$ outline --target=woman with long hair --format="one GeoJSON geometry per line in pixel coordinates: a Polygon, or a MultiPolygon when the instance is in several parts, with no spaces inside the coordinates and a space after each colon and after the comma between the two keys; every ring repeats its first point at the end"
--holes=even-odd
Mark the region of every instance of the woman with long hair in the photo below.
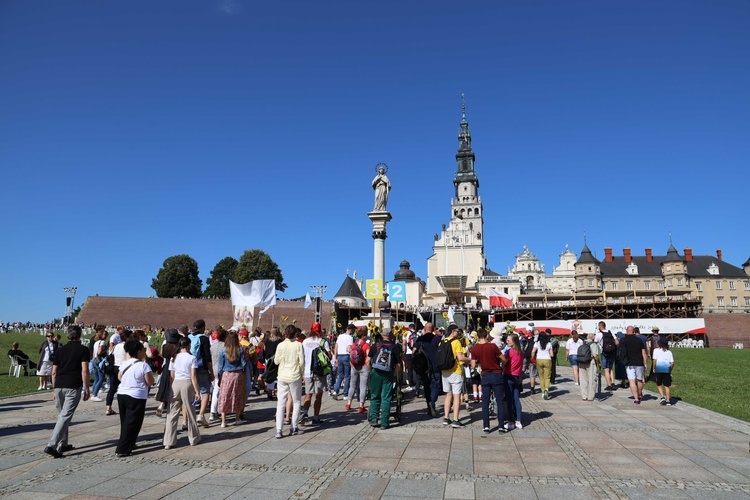
{"type": "Polygon", "coordinates": [[[549,388],[551,384],[550,380],[552,363],[551,359],[553,347],[549,337],[546,333],[541,333],[537,341],[534,345],[532,352],[532,359],[536,358],[537,369],[540,380],[541,389],[543,394],[543,399],[547,400],[550,399],[549,394],[549,388]]]}
{"type": "Polygon", "coordinates": [[[195,413],[190,406],[199,392],[199,387],[197,375],[197,360],[190,352],[191,344],[190,338],[180,338],[179,343],[180,350],[169,363],[172,398],[170,402],[170,409],[165,428],[163,443],[167,451],[177,444],[177,429],[181,412],[186,417],[189,442],[191,446],[199,443],[201,439],[195,413]]]}
{"type": "Polygon", "coordinates": [[[510,430],[511,428],[522,429],[522,408],[520,398],[522,380],[521,376],[524,363],[524,354],[517,334],[513,333],[508,335],[506,339],[508,347],[505,351],[507,361],[504,367],[504,379],[506,387],[507,416],[508,422],[505,427],[510,430]],[[515,426],[512,425],[513,419],[515,417],[515,426]]]}
{"type": "Polygon", "coordinates": [[[116,449],[116,456],[121,457],[130,456],[135,445],[142,426],[149,389],[154,384],[154,377],[150,366],[145,362],[146,350],[138,339],[134,338],[123,343],[126,354],[126,361],[121,365],[118,377],[120,382],[117,392],[117,398],[120,417],[120,435],[116,449]]]}
{"type": "Polygon", "coordinates": [[[278,372],[278,367],[275,363],[274,359],[277,347],[283,340],[280,335],[280,331],[277,327],[273,327],[270,331],[267,339],[265,339],[264,344],[265,372],[263,376],[266,383],[266,388],[268,399],[276,399],[277,395],[276,384],[276,379],[278,372]]]}
{"type": "Polygon", "coordinates": [[[103,357],[107,355],[107,346],[106,342],[107,334],[106,330],[102,329],[96,331],[95,337],[96,339],[93,345],[93,359],[89,366],[93,367],[90,371],[94,374],[95,380],[92,388],[90,401],[97,402],[102,402],[103,400],[97,396],[105,381],[105,375],[99,367],[100,362],[102,361],[103,357]]]}
{"type": "Polygon", "coordinates": [[[246,362],[245,349],[240,345],[238,335],[233,331],[228,331],[226,337],[224,348],[220,353],[218,373],[220,390],[219,395],[218,410],[221,415],[221,427],[226,427],[226,413],[234,413],[236,417],[233,424],[237,424],[244,410],[245,402],[245,378],[246,362]]]}

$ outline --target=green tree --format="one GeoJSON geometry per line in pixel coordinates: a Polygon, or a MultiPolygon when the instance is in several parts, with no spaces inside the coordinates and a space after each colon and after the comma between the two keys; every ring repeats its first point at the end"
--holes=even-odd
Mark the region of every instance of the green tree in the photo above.
{"type": "Polygon", "coordinates": [[[252,250],[246,250],[240,259],[233,276],[233,281],[240,284],[261,279],[275,279],[276,291],[283,291],[288,287],[283,281],[283,275],[277,264],[271,259],[269,255],[261,250],[254,249],[252,250]]]}
{"type": "Polygon", "coordinates": [[[201,296],[202,282],[199,276],[198,265],[196,261],[186,254],[171,256],[165,260],[162,267],[159,271],[156,278],[153,279],[151,287],[156,291],[157,297],[164,298],[180,297],[197,298],[201,296]]]}
{"type": "Polygon", "coordinates": [[[206,288],[203,295],[207,297],[213,296],[218,297],[230,297],[230,291],[229,282],[233,275],[239,263],[234,257],[225,257],[217,263],[211,272],[211,276],[206,281],[206,288]]]}

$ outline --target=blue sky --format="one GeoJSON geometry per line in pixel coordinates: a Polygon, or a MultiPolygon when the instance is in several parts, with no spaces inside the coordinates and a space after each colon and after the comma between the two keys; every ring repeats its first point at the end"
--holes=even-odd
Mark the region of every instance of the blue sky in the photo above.
{"type": "Polygon", "coordinates": [[[490,268],[504,274],[526,244],[551,270],[568,243],[578,255],[586,232],[589,247],[601,258],[607,245],[619,256],[627,245],[639,256],[647,246],[666,254],[670,231],[676,248],[691,247],[697,256],[723,249],[724,260],[739,266],[750,256],[746,168],[750,152],[750,3],[743,1],[514,2],[188,1],[116,1],[36,2],[0,1],[0,160],[4,208],[0,254],[0,320],[45,321],[64,314],[65,286],[78,286],[77,305],[90,295],[150,296],[150,285],[166,257],[185,252],[198,261],[204,282],[219,259],[262,248],[280,265],[289,288],[281,297],[303,296],[311,285],[328,284],[330,299],[349,270],[370,278],[372,271],[371,207],[374,165],[386,161],[393,186],[388,206],[393,215],[386,244],[386,276],[392,276],[404,258],[423,280],[435,233],[449,221],[461,96],[465,92],[485,218],[485,248],[490,268]]]}

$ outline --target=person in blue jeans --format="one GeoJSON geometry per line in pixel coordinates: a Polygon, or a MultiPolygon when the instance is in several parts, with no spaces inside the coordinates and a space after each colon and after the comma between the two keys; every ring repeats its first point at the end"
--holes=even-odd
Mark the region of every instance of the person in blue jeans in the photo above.
{"type": "Polygon", "coordinates": [[[337,357],[336,378],[333,390],[334,399],[338,399],[338,396],[342,381],[344,382],[343,394],[345,398],[348,398],[351,375],[350,355],[349,352],[354,342],[353,336],[356,331],[356,327],[352,324],[349,324],[345,332],[338,336],[334,348],[337,357]]]}
{"type": "Polygon", "coordinates": [[[492,393],[498,403],[497,407],[498,429],[500,433],[508,432],[509,428],[504,426],[504,406],[502,402],[505,397],[505,390],[502,366],[507,360],[496,344],[487,341],[488,331],[481,329],[477,332],[478,342],[470,351],[472,369],[481,366],[482,405],[483,432],[490,433],[490,394],[492,393]]]}
{"type": "Polygon", "coordinates": [[[432,418],[436,418],[440,417],[436,409],[436,403],[442,383],[442,376],[440,370],[437,369],[436,364],[437,347],[439,343],[440,339],[434,335],[434,328],[433,323],[429,322],[424,325],[423,334],[419,336],[413,344],[413,349],[422,349],[428,357],[430,368],[427,372],[417,374],[419,375],[428,409],[428,413],[432,418]]]}

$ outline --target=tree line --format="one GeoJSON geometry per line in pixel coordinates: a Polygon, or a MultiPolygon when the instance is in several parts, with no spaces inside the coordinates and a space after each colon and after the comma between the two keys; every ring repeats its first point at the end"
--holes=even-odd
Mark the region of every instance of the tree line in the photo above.
{"type": "Polygon", "coordinates": [[[169,257],[164,261],[156,276],[152,281],[151,287],[155,290],[157,297],[163,298],[184,297],[189,298],[212,297],[230,297],[229,280],[239,284],[261,279],[271,279],[275,280],[277,291],[283,291],[287,288],[281,270],[268,254],[260,249],[246,250],[238,260],[230,256],[221,259],[214,267],[206,281],[206,287],[203,291],[203,282],[199,275],[198,263],[186,253],[169,257]]]}

